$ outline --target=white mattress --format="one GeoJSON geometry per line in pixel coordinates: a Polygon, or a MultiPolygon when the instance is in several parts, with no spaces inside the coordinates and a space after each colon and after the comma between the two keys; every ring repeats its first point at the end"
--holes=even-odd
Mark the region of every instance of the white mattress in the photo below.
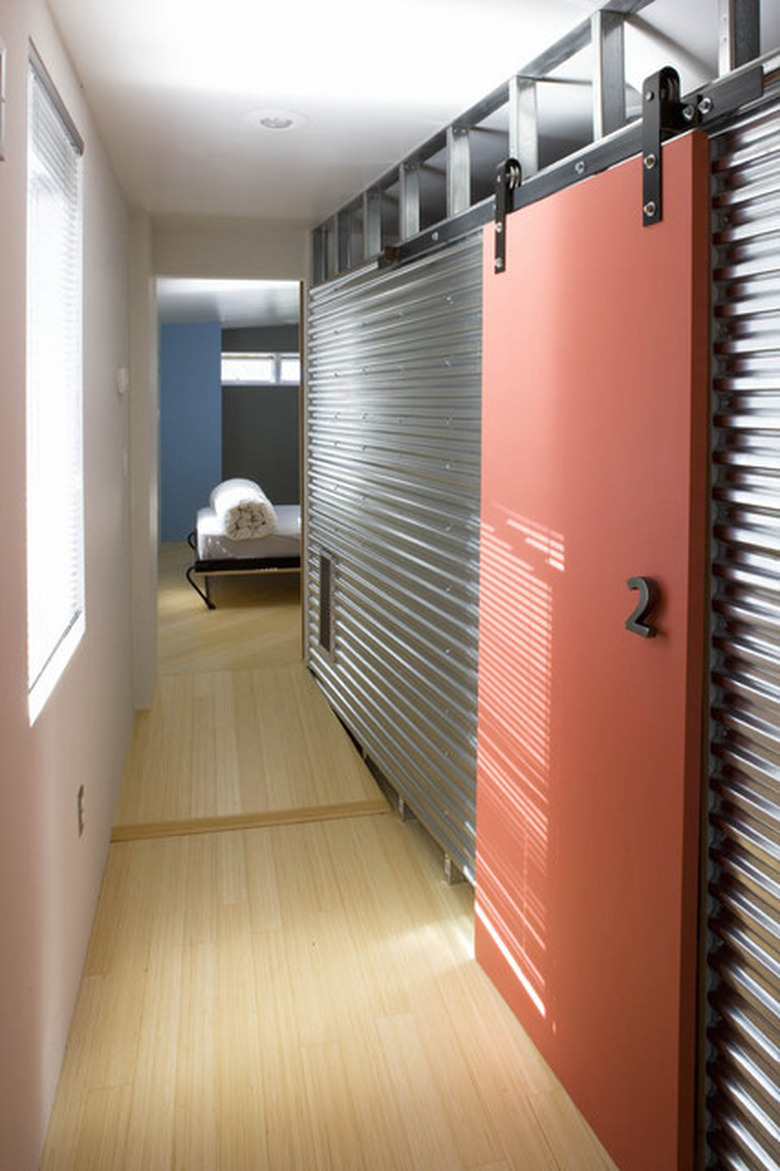
{"type": "Polygon", "coordinates": [[[212,508],[201,508],[197,515],[197,556],[200,561],[217,560],[271,559],[300,556],[300,505],[274,505],[277,521],[274,535],[255,539],[234,540],[227,537],[221,529],[220,519],[212,508]]]}

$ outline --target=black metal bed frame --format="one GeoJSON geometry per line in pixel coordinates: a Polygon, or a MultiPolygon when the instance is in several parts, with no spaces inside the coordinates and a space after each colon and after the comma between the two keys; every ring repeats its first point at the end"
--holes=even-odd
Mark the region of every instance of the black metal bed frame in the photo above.
{"type": "Polygon", "coordinates": [[[210,596],[209,581],[211,576],[226,576],[286,572],[300,572],[301,556],[286,556],[266,558],[208,559],[202,560],[197,557],[197,542],[195,529],[187,537],[188,544],[196,555],[194,561],[186,570],[187,580],[209,609],[215,609],[216,605],[210,596]],[[203,588],[194,578],[195,573],[203,577],[203,588]]]}

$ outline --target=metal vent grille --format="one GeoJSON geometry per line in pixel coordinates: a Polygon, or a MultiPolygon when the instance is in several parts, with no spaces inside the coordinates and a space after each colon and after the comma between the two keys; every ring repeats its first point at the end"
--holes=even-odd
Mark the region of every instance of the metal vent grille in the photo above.
{"type": "Polygon", "coordinates": [[[335,575],[333,558],[330,554],[322,552],[320,556],[319,571],[319,601],[318,605],[319,625],[318,646],[329,654],[333,654],[334,642],[333,603],[334,581],[335,575]]]}
{"type": "Polygon", "coordinates": [[[709,1033],[708,1166],[727,1169],[777,1169],[780,1134],[778,1123],[778,1016],[780,853],[778,786],[780,779],[780,298],[780,100],[776,98],[745,115],[713,139],[715,306],[714,310],[713,663],[713,725],[709,865],[709,1033]]]}
{"type": "Polygon", "coordinates": [[[481,234],[406,267],[353,274],[314,289],[309,308],[307,408],[307,609],[309,662],[334,708],[370,757],[463,872],[473,878],[475,848],[476,727],[481,357],[481,234]],[[337,585],[331,596],[335,637],[332,656],[323,655],[319,642],[320,554],[327,548],[338,561],[337,585]]]}

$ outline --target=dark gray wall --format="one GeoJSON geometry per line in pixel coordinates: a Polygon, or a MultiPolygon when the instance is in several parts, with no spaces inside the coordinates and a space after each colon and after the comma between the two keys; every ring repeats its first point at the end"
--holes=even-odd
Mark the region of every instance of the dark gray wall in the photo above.
{"type": "MultiPolygon", "coordinates": [[[[241,387],[222,387],[222,478],[243,477],[257,481],[274,504],[300,503],[299,387],[241,387]]],[[[222,348],[224,352],[274,352],[297,353],[299,349],[298,324],[222,330],[222,348]]]]}
{"type": "Polygon", "coordinates": [[[299,387],[250,387],[223,387],[222,458],[222,478],[243,477],[257,481],[273,504],[300,503],[299,464],[299,387]]]}
{"type": "Polygon", "coordinates": [[[276,352],[297,353],[299,349],[299,328],[297,324],[267,326],[226,329],[222,330],[222,352],[276,352]]]}

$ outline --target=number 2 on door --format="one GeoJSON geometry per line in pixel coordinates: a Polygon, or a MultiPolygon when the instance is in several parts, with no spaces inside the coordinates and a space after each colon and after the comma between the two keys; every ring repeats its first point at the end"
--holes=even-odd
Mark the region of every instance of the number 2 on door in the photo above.
{"type": "Polygon", "coordinates": [[[648,621],[659,600],[659,590],[655,581],[651,578],[639,576],[628,579],[627,584],[629,589],[639,591],[639,598],[636,607],[625,623],[627,630],[646,638],[655,637],[658,632],[656,627],[648,621]]]}

